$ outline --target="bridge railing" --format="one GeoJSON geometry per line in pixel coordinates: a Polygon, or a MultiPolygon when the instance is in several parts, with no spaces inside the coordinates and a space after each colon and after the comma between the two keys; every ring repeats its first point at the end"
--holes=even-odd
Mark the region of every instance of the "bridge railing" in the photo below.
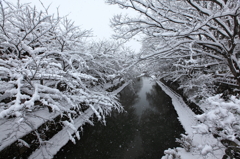
{"type": "Polygon", "coordinates": [[[219,74],[214,76],[216,77],[215,78],[217,82],[222,83],[223,83],[234,86],[239,86],[236,79],[232,76],[228,76],[219,74]]]}

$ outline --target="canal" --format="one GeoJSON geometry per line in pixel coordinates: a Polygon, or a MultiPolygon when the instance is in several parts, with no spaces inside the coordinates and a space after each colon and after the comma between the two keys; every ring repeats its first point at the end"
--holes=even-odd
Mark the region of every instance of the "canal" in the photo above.
{"type": "Polygon", "coordinates": [[[75,144],[69,142],[53,157],[56,159],[127,159],[160,159],[164,154],[164,150],[179,146],[175,141],[176,138],[179,138],[181,133],[185,133],[179,121],[177,114],[172,104],[171,99],[157,84],[147,77],[143,77],[126,86],[119,94],[119,98],[122,105],[124,106],[125,112],[122,113],[112,112],[111,116],[106,117],[106,126],[99,122],[95,122],[94,126],[88,125],[85,126],[80,140],[75,144]]]}

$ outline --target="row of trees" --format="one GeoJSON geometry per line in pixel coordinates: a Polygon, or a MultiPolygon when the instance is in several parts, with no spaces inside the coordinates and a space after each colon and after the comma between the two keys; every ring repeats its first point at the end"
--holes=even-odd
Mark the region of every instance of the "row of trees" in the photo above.
{"type": "MultiPolygon", "coordinates": [[[[203,134],[213,134],[226,148],[226,154],[224,157],[239,158],[239,113],[239,109],[236,105],[239,101],[239,97],[233,96],[229,98],[221,99],[221,95],[214,96],[213,84],[217,81],[218,77],[225,78],[230,77],[236,81],[238,88],[240,85],[240,62],[239,58],[240,54],[240,4],[238,0],[145,0],[106,0],[110,5],[118,5],[122,8],[129,8],[139,13],[139,17],[133,17],[121,15],[116,15],[112,20],[112,26],[116,32],[115,38],[129,39],[138,34],[143,35],[142,48],[142,53],[137,60],[138,64],[145,66],[146,71],[166,80],[177,81],[183,89],[185,94],[193,101],[199,101],[200,98],[207,107],[204,114],[197,117],[201,124],[195,127],[203,134]]],[[[221,144],[217,145],[212,145],[208,146],[208,151],[200,152],[206,159],[210,153],[214,155],[214,150],[221,148],[221,144]]],[[[173,158],[178,156],[175,152],[165,157],[173,158]]]]}
{"type": "MultiPolygon", "coordinates": [[[[44,10],[40,11],[28,4],[12,4],[5,1],[0,1],[0,76],[1,80],[0,91],[0,112],[1,126],[7,126],[3,123],[13,123],[13,127],[7,127],[6,134],[1,135],[1,143],[18,140],[22,130],[27,126],[39,136],[34,121],[28,117],[39,118],[44,121],[49,120],[55,116],[50,114],[60,114],[65,121],[61,124],[72,127],[73,123],[73,118],[82,113],[82,106],[87,105],[93,110],[98,118],[104,120],[104,116],[114,109],[122,110],[114,95],[106,93],[103,88],[105,83],[120,77],[127,78],[131,77],[133,73],[126,73],[124,68],[130,69],[132,65],[137,63],[146,71],[159,77],[178,82],[193,101],[197,97],[206,98],[213,93],[210,86],[215,80],[216,75],[232,75],[240,86],[240,66],[239,62],[240,40],[240,3],[236,0],[183,0],[179,1],[159,0],[107,0],[107,3],[125,8],[131,8],[139,13],[139,17],[133,17],[118,15],[112,19],[112,26],[116,33],[115,38],[127,40],[138,34],[144,35],[142,52],[138,57],[129,55],[133,53],[127,49],[122,49],[121,44],[107,41],[90,43],[86,40],[93,35],[90,30],[82,30],[66,17],[60,17],[58,13],[54,15],[49,14],[48,7],[43,6],[44,10]],[[44,109],[49,109],[49,113],[39,117],[37,113],[44,109]]],[[[7,145],[1,144],[0,151],[7,145]]],[[[207,117],[202,122],[207,122],[207,117]]],[[[235,143],[239,138],[234,138],[235,143]]],[[[222,135],[223,139],[228,137],[222,135]]]]}
{"type": "Polygon", "coordinates": [[[199,88],[208,87],[207,84],[213,81],[216,74],[232,75],[240,86],[240,80],[239,76],[240,70],[239,64],[240,46],[239,35],[240,37],[239,4],[238,0],[210,0],[206,1],[190,0],[177,1],[157,0],[150,0],[146,1],[138,0],[130,0],[126,1],[120,0],[108,0],[108,4],[117,5],[123,8],[130,8],[139,13],[139,17],[132,17],[120,15],[116,15],[112,20],[112,26],[116,32],[115,38],[129,39],[138,34],[144,35],[142,53],[138,61],[149,60],[152,65],[150,70],[158,70],[154,74],[161,77],[164,77],[173,81],[178,80],[186,92],[193,88],[195,89],[199,88]],[[208,82],[206,79],[210,79],[208,82]]]}
{"type": "MultiPolygon", "coordinates": [[[[18,0],[18,4],[12,4],[6,1],[0,1],[0,102],[0,124],[1,130],[7,130],[1,132],[0,143],[0,151],[13,142],[17,140],[26,146],[28,144],[18,138],[33,130],[38,137],[42,136],[37,130],[39,120],[43,123],[59,115],[65,120],[60,125],[73,127],[73,119],[83,112],[83,106],[87,106],[92,109],[98,118],[104,122],[104,116],[112,111],[112,109],[122,110],[121,106],[114,95],[109,94],[105,91],[104,84],[120,77],[127,79],[128,75],[124,76],[124,72],[120,72],[125,64],[125,59],[131,54],[131,50],[123,47],[121,43],[108,41],[93,42],[87,41],[92,35],[91,30],[82,30],[66,17],[60,17],[58,13],[55,15],[49,14],[48,7],[43,6],[44,9],[40,11],[28,4],[21,4],[18,0]],[[40,112],[47,109],[49,111],[43,115],[40,112]]],[[[39,138],[39,142],[44,143],[43,139],[39,138]]]]}

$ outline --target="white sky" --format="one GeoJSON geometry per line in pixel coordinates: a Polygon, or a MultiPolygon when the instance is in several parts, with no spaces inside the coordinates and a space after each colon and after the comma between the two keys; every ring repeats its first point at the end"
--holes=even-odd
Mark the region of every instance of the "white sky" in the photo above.
{"type": "MultiPolygon", "coordinates": [[[[105,0],[41,0],[45,6],[47,6],[51,3],[50,12],[55,13],[56,13],[56,8],[59,7],[59,11],[61,16],[68,15],[69,19],[71,19],[76,22],[74,24],[79,26],[83,29],[87,29],[88,30],[92,29],[93,33],[97,38],[102,39],[110,39],[112,34],[114,33],[112,29],[110,27],[110,20],[113,16],[114,15],[122,13],[127,13],[132,15],[136,15],[133,11],[124,9],[124,10],[120,9],[118,6],[114,5],[109,5],[105,3],[105,0]]],[[[141,46],[140,43],[136,42],[135,40],[131,40],[127,45],[132,47],[131,48],[136,51],[140,51],[139,50],[141,46]]],[[[41,3],[37,0],[20,0],[21,3],[29,3],[29,2],[33,5],[35,5],[40,8],[41,8],[41,3]]],[[[10,2],[15,3],[18,1],[16,0],[7,0],[10,2]]]]}

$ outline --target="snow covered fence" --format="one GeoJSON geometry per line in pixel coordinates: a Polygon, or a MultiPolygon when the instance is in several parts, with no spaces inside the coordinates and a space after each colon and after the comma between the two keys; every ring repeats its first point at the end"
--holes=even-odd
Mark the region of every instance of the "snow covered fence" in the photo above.
{"type": "Polygon", "coordinates": [[[220,83],[223,83],[234,86],[239,87],[239,86],[236,79],[232,76],[226,76],[219,74],[215,75],[216,77],[216,81],[220,83]]]}

